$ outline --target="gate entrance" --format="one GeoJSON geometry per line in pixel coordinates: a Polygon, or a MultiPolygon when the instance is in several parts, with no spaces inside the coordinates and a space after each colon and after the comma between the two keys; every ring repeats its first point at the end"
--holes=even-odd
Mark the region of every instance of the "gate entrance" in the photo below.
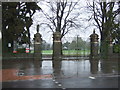
{"type": "Polygon", "coordinates": [[[90,54],[90,39],[88,38],[84,38],[77,36],[75,37],[64,37],[62,40],[62,48],[63,56],[72,57],[88,57],[90,54]]]}

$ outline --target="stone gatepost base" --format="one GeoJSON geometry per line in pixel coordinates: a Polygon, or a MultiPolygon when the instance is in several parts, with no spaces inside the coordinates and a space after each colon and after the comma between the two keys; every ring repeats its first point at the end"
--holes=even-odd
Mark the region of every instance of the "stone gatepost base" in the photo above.
{"type": "Polygon", "coordinates": [[[97,33],[96,35],[95,31],[94,29],[93,34],[90,35],[90,46],[91,44],[90,51],[90,58],[98,58],[98,38],[99,40],[97,33]]]}
{"type": "Polygon", "coordinates": [[[53,57],[52,55],[53,60],[60,60],[62,58],[61,51],[61,46],[62,48],[61,44],[63,43],[54,41],[53,50],[53,57]]]}
{"type": "Polygon", "coordinates": [[[41,44],[35,44],[34,47],[34,60],[42,60],[42,59],[41,46],[41,44]]]}
{"type": "Polygon", "coordinates": [[[52,59],[55,60],[61,60],[62,56],[62,47],[61,36],[60,31],[59,33],[58,31],[54,33],[53,36],[53,52],[52,59]]]}
{"type": "Polygon", "coordinates": [[[38,53],[39,54],[35,53],[34,56],[34,60],[42,60],[42,55],[38,53]]]}
{"type": "Polygon", "coordinates": [[[91,52],[90,57],[93,58],[98,58],[98,42],[94,43],[96,42],[91,42],[91,52]]]}

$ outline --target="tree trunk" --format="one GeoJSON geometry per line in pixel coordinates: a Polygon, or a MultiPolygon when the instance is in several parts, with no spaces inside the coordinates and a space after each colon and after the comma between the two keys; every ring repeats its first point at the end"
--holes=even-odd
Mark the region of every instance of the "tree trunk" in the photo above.
{"type": "MultiPolygon", "coordinates": [[[[108,46],[109,43],[107,41],[107,37],[106,33],[102,32],[101,37],[100,50],[101,59],[102,58],[107,58],[108,56],[108,52],[109,44],[108,46]]],[[[103,31],[104,31],[104,30],[103,29],[103,31]]],[[[108,34],[108,33],[107,32],[107,34],[108,34]]]]}
{"type": "Polygon", "coordinates": [[[100,48],[100,52],[101,58],[107,58],[108,56],[108,45],[106,41],[101,41],[100,48]]]}
{"type": "Polygon", "coordinates": [[[27,27],[28,35],[28,39],[29,49],[30,47],[30,34],[29,27],[27,27]]]}

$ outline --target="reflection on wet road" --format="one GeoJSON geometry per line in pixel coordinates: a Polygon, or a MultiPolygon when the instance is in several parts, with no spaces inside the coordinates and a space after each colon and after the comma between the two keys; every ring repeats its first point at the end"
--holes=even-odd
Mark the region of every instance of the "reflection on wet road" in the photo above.
{"type": "MultiPolygon", "coordinates": [[[[21,79],[22,80],[45,80],[45,79],[49,81],[49,80],[53,80],[51,81],[52,83],[54,82],[53,86],[50,87],[54,87],[57,83],[58,88],[59,87],[71,88],[72,86],[71,85],[73,84],[73,88],[75,87],[79,88],[80,87],[87,87],[84,85],[88,85],[88,87],[92,87],[91,84],[92,83],[96,84],[94,83],[97,81],[93,82],[89,81],[92,80],[97,80],[102,83],[101,80],[105,80],[108,77],[114,77],[117,79],[113,80],[116,84],[117,83],[118,71],[118,62],[117,60],[113,61],[109,60],[105,61],[106,60],[87,60],[81,59],[83,60],[58,60],[54,61],[50,60],[39,61],[27,60],[9,60],[3,61],[3,67],[2,72],[3,78],[2,82],[6,82],[8,81],[12,82],[13,81],[18,80],[19,83],[21,79]],[[81,83],[82,86],[79,85],[78,82],[81,83]],[[79,82],[81,80],[84,82],[79,82]]],[[[7,84],[3,84],[3,87],[7,86],[5,85],[7,84]]],[[[106,83],[110,81],[108,80],[106,80],[106,83]]],[[[117,84],[114,86],[112,87],[117,87],[117,84]]],[[[49,85],[48,86],[49,88],[49,85]]]]}

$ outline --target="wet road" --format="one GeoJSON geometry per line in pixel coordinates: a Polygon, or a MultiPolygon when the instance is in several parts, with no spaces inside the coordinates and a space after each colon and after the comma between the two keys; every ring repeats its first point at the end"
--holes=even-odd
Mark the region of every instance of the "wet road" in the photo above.
{"type": "Polygon", "coordinates": [[[42,61],[26,60],[4,60],[3,63],[2,76],[3,74],[2,81],[2,87],[5,88],[59,88],[63,89],[70,88],[118,88],[118,62],[117,60],[111,61],[113,60],[106,60],[108,61],[102,60],[86,60],[82,59],[80,60],[67,60],[57,61],[46,60],[42,61]]]}

